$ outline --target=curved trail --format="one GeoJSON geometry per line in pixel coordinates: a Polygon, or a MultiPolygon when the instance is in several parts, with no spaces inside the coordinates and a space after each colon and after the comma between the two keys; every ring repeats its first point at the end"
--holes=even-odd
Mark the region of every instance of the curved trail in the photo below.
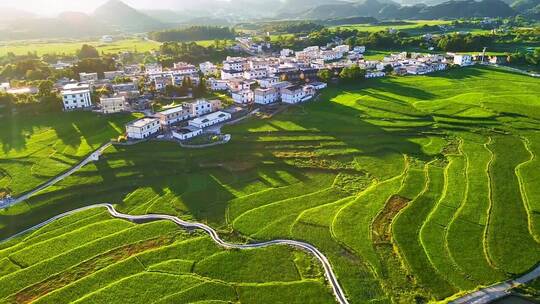
{"type": "Polygon", "coordinates": [[[192,222],[188,222],[174,216],[162,214],[130,215],[121,213],[116,210],[112,204],[95,204],[63,213],[41,223],[16,234],[4,240],[0,241],[0,243],[10,240],[31,231],[35,230],[64,217],[86,210],[98,208],[106,208],[111,215],[116,218],[130,221],[136,223],[143,223],[152,221],[167,220],[185,228],[198,229],[204,230],[212,239],[215,242],[222,247],[229,249],[246,249],[261,248],[276,245],[286,245],[302,249],[310,253],[317,258],[324,268],[326,280],[330,283],[337,302],[341,304],[347,304],[349,303],[339,283],[330,263],[325,255],[320,252],[317,248],[310,244],[303,242],[292,240],[281,239],[258,243],[246,244],[237,244],[229,243],[221,239],[216,231],[207,225],[202,223],[192,222]]]}

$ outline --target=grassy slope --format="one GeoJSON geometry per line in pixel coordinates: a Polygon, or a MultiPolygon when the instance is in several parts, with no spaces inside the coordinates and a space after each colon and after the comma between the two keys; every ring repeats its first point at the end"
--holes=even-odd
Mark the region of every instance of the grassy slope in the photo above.
{"type": "MultiPolygon", "coordinates": [[[[202,150],[184,150],[173,144],[155,143],[113,148],[97,163],[89,166],[52,188],[37,195],[24,204],[0,212],[0,236],[6,236],[64,210],[99,202],[117,203],[120,210],[133,213],[162,212],[205,221],[236,239],[243,239],[242,231],[256,238],[291,237],[311,242],[327,254],[352,302],[400,300],[406,301],[418,298],[445,297],[452,290],[461,291],[473,285],[489,283],[507,277],[492,266],[486,255],[486,227],[490,205],[490,152],[484,145],[497,129],[531,138],[540,116],[540,89],[537,79],[484,68],[468,68],[425,76],[368,80],[361,84],[348,87],[332,87],[324,91],[318,102],[291,108],[278,116],[265,120],[254,119],[226,129],[234,138],[228,145],[202,150]],[[396,193],[414,201],[394,219],[391,244],[373,244],[371,226],[374,219],[396,193]],[[452,147],[449,136],[463,140],[463,159],[455,154],[447,158],[452,147]],[[426,192],[422,168],[432,161],[426,192]],[[457,267],[464,276],[444,276],[450,267],[457,267]],[[452,183],[451,178],[460,180],[460,165],[466,176],[464,184],[452,183]],[[419,209],[420,217],[409,216],[414,209],[419,209]],[[435,223],[447,227],[433,230],[435,223]],[[402,270],[403,261],[410,267],[402,270]],[[400,255],[394,251],[397,243],[400,255]]],[[[172,244],[160,244],[161,248],[116,261],[43,297],[43,303],[55,303],[64,298],[74,300],[102,288],[126,278],[139,275],[145,269],[153,268],[173,276],[200,260],[209,265],[219,263],[213,244],[178,241],[172,244]],[[178,272],[169,271],[174,264],[179,267],[178,272]]],[[[94,241],[0,279],[6,286],[5,296],[48,277],[52,271],[70,274],[81,262],[125,244],[113,236],[94,241]]],[[[308,268],[299,271],[302,283],[279,283],[277,288],[289,296],[305,287],[315,299],[327,299],[329,294],[310,262],[295,259],[294,263],[308,268]]],[[[164,302],[200,295],[205,286],[215,286],[214,281],[201,283],[190,290],[164,291],[164,302]]],[[[534,196],[534,160],[519,168],[528,197],[534,196]]],[[[521,228],[535,226],[526,219],[533,218],[534,202],[529,199],[514,222],[521,228]]],[[[253,298],[254,285],[236,282],[234,287],[247,302],[253,298]]],[[[57,226],[34,236],[37,241],[46,241],[55,234],[73,231],[57,226]]],[[[118,232],[134,242],[144,241],[137,227],[118,232]],[[137,233],[138,238],[131,239],[131,233],[137,233]]],[[[270,265],[290,265],[292,256],[274,254],[277,260],[270,265]]],[[[11,261],[0,259],[3,269],[18,269],[11,261]]],[[[91,222],[80,218],[69,223],[75,230],[77,223],[86,226],[91,222]]],[[[252,281],[247,272],[241,272],[233,279],[252,281]]],[[[19,249],[24,248],[18,239],[2,247],[15,246],[19,249]]],[[[261,297],[272,299],[265,287],[260,286],[261,297]]],[[[521,260],[522,265],[535,262],[527,255],[521,260]]],[[[508,170],[497,165],[497,174],[508,174],[508,170]]],[[[155,235],[149,232],[147,239],[164,235],[162,230],[155,235]]],[[[244,258],[225,259],[227,265],[244,258]]],[[[205,275],[218,276],[224,275],[205,270],[205,275]]],[[[228,296],[221,298],[209,296],[211,300],[229,300],[228,296]]],[[[518,187],[511,195],[522,197],[518,187]]],[[[95,294],[97,300],[108,296],[95,294]]]]}

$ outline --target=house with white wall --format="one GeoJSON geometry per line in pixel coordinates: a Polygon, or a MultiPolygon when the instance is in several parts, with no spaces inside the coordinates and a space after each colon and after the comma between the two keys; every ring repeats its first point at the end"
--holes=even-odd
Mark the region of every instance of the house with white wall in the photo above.
{"type": "Polygon", "coordinates": [[[110,114],[115,113],[126,111],[127,107],[126,97],[120,96],[122,97],[100,98],[101,111],[106,114],[110,114]]]}
{"type": "Polygon", "coordinates": [[[183,107],[187,108],[191,117],[196,117],[212,112],[213,108],[212,104],[206,100],[204,99],[199,99],[194,102],[188,103],[184,103],[183,107]]]}
{"type": "Polygon", "coordinates": [[[281,89],[281,95],[282,101],[283,103],[294,104],[301,102],[304,97],[306,96],[306,92],[303,90],[302,86],[291,86],[281,89]]]}
{"type": "Polygon", "coordinates": [[[243,89],[245,90],[234,91],[230,94],[235,103],[244,104],[250,103],[253,102],[254,94],[253,96],[253,91],[252,91],[248,89],[243,89]]]}
{"type": "Polygon", "coordinates": [[[264,105],[276,102],[279,100],[279,94],[277,90],[273,88],[258,88],[254,90],[254,101],[255,103],[264,105]]]}
{"type": "Polygon", "coordinates": [[[69,84],[65,86],[61,92],[64,110],[69,110],[84,109],[92,107],[91,92],[89,84],[75,83],[77,84],[69,84]]]}
{"type": "Polygon", "coordinates": [[[98,73],[86,73],[82,72],[84,73],[79,73],[79,77],[81,82],[94,82],[98,81],[98,73]]]}
{"type": "Polygon", "coordinates": [[[200,129],[214,125],[228,120],[232,118],[232,114],[225,112],[219,111],[217,112],[211,113],[194,119],[189,121],[189,125],[200,129]]]}
{"type": "Polygon", "coordinates": [[[191,117],[189,109],[182,106],[178,106],[178,107],[171,108],[154,114],[154,117],[159,119],[161,125],[165,127],[165,126],[169,126],[179,122],[182,121],[189,119],[191,117]]]}
{"type": "Polygon", "coordinates": [[[133,139],[144,139],[149,137],[159,132],[161,126],[159,119],[155,118],[143,118],[130,123],[126,125],[126,131],[128,138],[133,139]]]}
{"type": "Polygon", "coordinates": [[[177,139],[182,140],[186,140],[201,135],[204,131],[200,128],[199,128],[192,126],[187,126],[180,128],[176,128],[172,130],[172,136],[177,139]]]}
{"type": "Polygon", "coordinates": [[[454,54],[454,59],[453,61],[455,65],[464,66],[468,66],[473,64],[472,56],[468,54],[456,54],[455,56],[454,54]]]}

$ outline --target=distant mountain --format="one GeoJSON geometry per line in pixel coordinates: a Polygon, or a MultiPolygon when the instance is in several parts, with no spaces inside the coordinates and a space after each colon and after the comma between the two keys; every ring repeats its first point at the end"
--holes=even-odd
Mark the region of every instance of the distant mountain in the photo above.
{"type": "Polygon", "coordinates": [[[512,8],[519,12],[524,12],[528,10],[533,9],[538,6],[540,5],[540,0],[516,0],[518,1],[514,1],[511,5],[512,8]]]}
{"type": "Polygon", "coordinates": [[[35,18],[36,16],[33,14],[29,12],[22,10],[9,7],[0,7],[0,24],[3,24],[11,22],[16,20],[25,19],[35,18]]]}
{"type": "MultiPolygon", "coordinates": [[[[322,5],[308,10],[296,15],[298,19],[324,19],[324,15],[328,18],[344,18],[354,16],[362,16],[373,17],[379,19],[429,19],[452,18],[483,17],[506,17],[515,15],[516,11],[507,4],[501,0],[453,0],[430,6],[423,4],[419,4],[412,6],[403,6],[393,2],[374,0],[366,0],[359,3],[348,3],[329,5],[322,5]]],[[[539,1],[537,0],[525,0],[528,1],[539,1]]]]}
{"type": "Polygon", "coordinates": [[[140,12],[162,23],[182,23],[186,20],[192,17],[191,15],[191,17],[187,14],[183,12],[176,11],[170,10],[141,10],[140,12]]]}
{"type": "Polygon", "coordinates": [[[129,31],[147,31],[165,28],[165,24],[141,12],[118,0],[110,0],[96,9],[93,15],[94,18],[100,22],[116,27],[118,29],[129,31]]]}

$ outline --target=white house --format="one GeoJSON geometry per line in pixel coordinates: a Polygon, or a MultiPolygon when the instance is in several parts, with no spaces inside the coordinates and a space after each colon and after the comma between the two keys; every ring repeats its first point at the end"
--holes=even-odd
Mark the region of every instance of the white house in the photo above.
{"type": "Polygon", "coordinates": [[[96,73],[79,73],[80,81],[83,82],[93,82],[98,81],[98,74],[96,73]]]}
{"type": "Polygon", "coordinates": [[[224,80],[228,80],[230,79],[242,77],[244,73],[242,72],[244,71],[230,70],[223,69],[221,72],[221,79],[224,80]]]}
{"type": "Polygon", "coordinates": [[[126,101],[125,97],[121,96],[123,97],[102,98],[100,98],[101,109],[103,113],[108,114],[121,112],[126,110],[126,101]]]}
{"type": "Polygon", "coordinates": [[[200,128],[195,127],[191,126],[187,126],[181,128],[173,129],[172,134],[173,137],[180,140],[186,140],[197,136],[202,134],[203,130],[200,128]]]}
{"type": "Polygon", "coordinates": [[[461,54],[458,54],[454,55],[454,64],[456,65],[465,66],[473,65],[472,56],[468,54],[459,55],[461,54]]]}
{"type": "Polygon", "coordinates": [[[207,85],[211,91],[224,91],[228,89],[228,81],[226,80],[222,80],[211,78],[207,81],[207,85]]]}
{"type": "Polygon", "coordinates": [[[295,104],[301,101],[306,95],[306,93],[301,86],[289,86],[289,87],[281,89],[281,94],[282,102],[285,103],[291,104],[295,104]]]}
{"type": "Polygon", "coordinates": [[[154,63],[150,64],[146,64],[145,66],[145,70],[146,74],[157,74],[162,72],[163,70],[162,65],[157,63],[154,63]]]}
{"type": "Polygon", "coordinates": [[[82,90],[64,90],[61,92],[64,109],[67,110],[82,109],[91,107],[92,103],[91,98],[91,93],[89,89],[84,89],[82,90]]]}
{"type": "Polygon", "coordinates": [[[104,72],[104,78],[108,80],[113,80],[118,77],[123,77],[125,75],[123,71],[106,71],[108,72],[104,72]]]}
{"type": "Polygon", "coordinates": [[[217,68],[213,63],[206,61],[208,62],[201,63],[199,66],[200,71],[205,75],[217,74],[217,68]]]}
{"type": "Polygon", "coordinates": [[[156,113],[154,116],[159,119],[161,125],[164,126],[169,126],[178,122],[189,119],[191,117],[189,109],[182,106],[172,108],[156,113]]]}
{"type": "Polygon", "coordinates": [[[385,72],[379,71],[367,71],[365,77],[366,78],[374,78],[383,77],[387,74],[385,72]]]}
{"type": "Polygon", "coordinates": [[[315,88],[313,89],[320,90],[321,90],[327,87],[327,83],[321,82],[313,82],[309,84],[315,88]]]}
{"type": "Polygon", "coordinates": [[[186,103],[185,102],[184,107],[188,109],[191,116],[192,117],[196,117],[212,112],[213,107],[211,103],[204,99],[200,99],[196,101],[191,103],[186,103]]]}
{"type": "Polygon", "coordinates": [[[244,89],[246,90],[233,91],[231,94],[232,99],[237,103],[244,104],[252,102],[254,97],[253,93],[254,92],[248,89],[244,89]]]}
{"type": "Polygon", "coordinates": [[[366,47],[364,46],[356,46],[353,48],[353,52],[359,53],[362,54],[366,51],[366,47]]]}
{"type": "Polygon", "coordinates": [[[279,78],[277,77],[272,77],[268,78],[258,79],[257,81],[261,88],[269,88],[278,83],[279,82],[279,78]]]}
{"type": "Polygon", "coordinates": [[[101,42],[104,43],[112,43],[114,40],[112,36],[110,35],[104,35],[103,37],[102,35],[101,42]]]}
{"type": "Polygon", "coordinates": [[[194,65],[183,62],[173,63],[173,69],[176,73],[177,72],[185,74],[192,74],[197,73],[197,70],[195,66],[194,65]]]}
{"type": "Polygon", "coordinates": [[[348,45],[339,45],[335,47],[332,50],[336,52],[342,53],[346,53],[350,51],[350,46],[348,45]]]}
{"type": "Polygon", "coordinates": [[[144,118],[133,122],[126,125],[126,131],[128,138],[135,139],[144,139],[160,131],[160,123],[159,119],[155,118],[144,118]]]}
{"type": "Polygon", "coordinates": [[[340,59],[343,57],[343,53],[334,51],[332,50],[329,50],[325,51],[321,51],[320,53],[320,57],[325,61],[331,61],[335,60],[340,59]]]}
{"type": "Polygon", "coordinates": [[[283,57],[288,57],[293,55],[294,53],[294,51],[290,49],[282,49],[280,52],[280,56],[283,57]]]}
{"type": "Polygon", "coordinates": [[[264,78],[268,76],[267,71],[266,69],[253,69],[245,71],[243,77],[246,79],[257,79],[264,78]]]}
{"type": "Polygon", "coordinates": [[[226,112],[218,111],[201,117],[190,120],[188,124],[196,128],[200,128],[200,129],[214,125],[228,120],[232,118],[231,114],[226,112]]]}
{"type": "Polygon", "coordinates": [[[4,83],[0,83],[0,92],[5,92],[11,88],[10,83],[6,82],[4,83]]]}
{"type": "Polygon", "coordinates": [[[223,70],[236,71],[243,72],[247,61],[245,58],[239,57],[227,57],[227,58],[223,63],[223,70]]]}
{"type": "Polygon", "coordinates": [[[279,95],[277,90],[273,88],[268,88],[264,89],[262,88],[258,88],[254,90],[254,102],[258,104],[263,104],[263,105],[268,104],[279,101],[279,95]]]}

